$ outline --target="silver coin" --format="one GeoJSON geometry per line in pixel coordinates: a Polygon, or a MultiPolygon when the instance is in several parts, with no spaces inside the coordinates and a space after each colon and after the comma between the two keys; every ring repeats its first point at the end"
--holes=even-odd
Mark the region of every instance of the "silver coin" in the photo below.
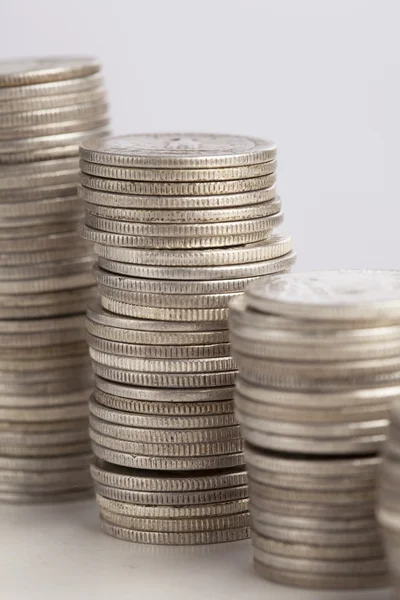
{"type": "MultiPolygon", "coordinates": [[[[369,518],[374,515],[375,502],[376,498],[371,499],[363,503],[356,502],[345,504],[319,504],[315,502],[285,501],[281,499],[265,498],[254,493],[254,490],[251,495],[251,502],[252,506],[256,506],[262,510],[267,505],[270,511],[283,516],[291,516],[311,518],[319,517],[324,519],[365,518],[369,518]]],[[[318,545],[318,541],[315,539],[309,543],[318,545]]]]}
{"type": "MultiPolygon", "coordinates": [[[[20,227],[16,226],[5,229],[0,227],[0,250],[8,252],[12,249],[14,251],[30,249],[29,246],[33,246],[33,249],[37,249],[32,240],[45,236],[48,238],[54,235],[73,233],[77,224],[77,218],[73,215],[63,222],[52,222],[20,227]]],[[[42,241],[39,238],[38,243],[42,241]]]]}
{"type": "Polygon", "coordinates": [[[321,491],[281,488],[257,482],[249,479],[251,492],[251,498],[256,497],[263,501],[264,505],[268,499],[286,502],[312,503],[316,504],[333,506],[353,504],[363,504],[374,500],[375,492],[374,485],[368,488],[351,490],[338,490],[337,494],[333,494],[329,491],[321,491]]]}
{"type": "Polygon", "coordinates": [[[180,533],[184,534],[214,531],[225,531],[249,526],[250,522],[250,516],[246,513],[241,513],[233,515],[227,515],[211,517],[197,517],[173,519],[151,518],[122,515],[107,510],[102,508],[100,511],[101,518],[107,522],[117,526],[122,527],[139,532],[140,531],[166,533],[180,533]]]}
{"type": "Polygon", "coordinates": [[[0,491],[0,502],[4,502],[8,504],[27,504],[31,505],[36,503],[43,504],[47,503],[52,504],[56,502],[68,502],[91,498],[93,495],[93,491],[92,487],[84,487],[81,489],[77,489],[58,491],[54,491],[47,493],[44,491],[37,493],[30,493],[29,491],[25,490],[21,492],[8,492],[0,491]]]}
{"type": "Polygon", "coordinates": [[[0,419],[11,421],[28,422],[34,419],[38,421],[51,421],[67,419],[82,419],[86,417],[88,413],[88,409],[82,401],[76,404],[56,406],[36,407],[0,407],[0,419]]]}
{"type": "Polygon", "coordinates": [[[20,373],[27,374],[31,372],[36,372],[74,367],[80,367],[85,360],[86,356],[86,352],[80,354],[76,353],[72,355],[59,357],[49,356],[51,357],[42,357],[38,358],[34,357],[28,359],[8,358],[0,357],[0,371],[4,373],[20,373]]]}
{"type": "Polygon", "coordinates": [[[98,141],[89,142],[83,145],[80,152],[83,159],[94,163],[149,168],[200,168],[223,167],[257,164],[275,159],[276,153],[276,147],[274,143],[256,138],[219,134],[190,133],[182,134],[170,133],[172,134],[141,134],[111,138],[104,142],[98,141]]]}
{"type": "Polygon", "coordinates": [[[250,528],[246,526],[240,528],[234,529],[184,533],[150,532],[124,528],[110,523],[102,519],[101,522],[103,530],[108,534],[116,538],[138,543],[170,545],[196,545],[227,542],[247,539],[250,534],[250,528]]]}
{"type": "MultiPolygon", "coordinates": [[[[236,279],[249,282],[253,279],[264,276],[290,268],[294,262],[295,255],[291,252],[285,252],[277,257],[255,263],[251,263],[240,265],[194,267],[162,267],[125,263],[99,257],[99,267],[104,271],[149,280],[160,280],[160,285],[175,285],[175,281],[182,282],[191,282],[186,285],[195,285],[192,281],[212,281],[214,286],[218,280],[221,286],[228,282],[232,282],[236,279]]],[[[234,305],[240,297],[229,303],[234,305]]],[[[277,246],[276,251],[280,252],[277,246]]]]}
{"type": "Polygon", "coordinates": [[[32,471],[36,473],[50,471],[57,471],[62,472],[71,469],[75,469],[87,467],[91,460],[92,453],[84,453],[86,454],[81,454],[58,457],[27,458],[17,457],[10,457],[0,456],[0,469],[11,470],[28,472],[32,471]]]}
{"type": "MultiPolygon", "coordinates": [[[[79,301],[74,303],[32,306],[8,307],[0,306],[0,319],[29,319],[50,318],[54,316],[59,316],[64,315],[68,316],[84,312],[86,307],[86,301],[79,301]]],[[[12,298],[16,296],[9,296],[12,298]]]]}
{"type": "MultiPolygon", "coordinates": [[[[76,232],[71,230],[71,224],[68,222],[68,227],[62,232],[57,233],[54,231],[47,234],[43,234],[39,236],[25,237],[12,240],[12,251],[17,252],[42,251],[70,247],[75,243],[78,243],[78,239],[76,232]]],[[[10,253],[10,240],[0,239],[0,253],[10,253]]],[[[55,229],[53,224],[52,228],[55,229]]]]}
{"type": "Polygon", "coordinates": [[[68,344],[64,344],[44,346],[32,347],[29,346],[21,348],[8,348],[0,349],[0,360],[5,359],[22,361],[20,360],[42,359],[66,357],[85,354],[87,353],[87,346],[84,340],[68,344]]]}
{"type": "Polygon", "coordinates": [[[80,329],[84,328],[85,319],[84,315],[78,315],[74,316],[49,319],[44,322],[34,321],[18,321],[8,322],[0,321],[0,334],[16,334],[20,333],[25,335],[33,333],[41,334],[45,336],[52,332],[57,333],[61,331],[80,329]]]}
{"type": "Polygon", "coordinates": [[[36,126],[73,120],[88,118],[94,118],[97,116],[103,116],[107,111],[108,106],[104,99],[94,101],[84,100],[79,104],[56,107],[51,108],[41,107],[39,109],[29,110],[22,112],[0,113],[0,128],[4,130],[28,126],[36,126]]]}
{"type": "Polygon", "coordinates": [[[22,267],[28,265],[35,265],[45,263],[63,262],[69,259],[73,260],[77,258],[85,258],[90,252],[88,246],[77,244],[69,248],[54,249],[49,251],[28,252],[8,253],[0,253],[0,272],[2,273],[3,267],[22,267]]]}
{"type": "Polygon", "coordinates": [[[5,431],[0,430],[0,445],[2,449],[6,448],[8,444],[16,446],[52,446],[84,442],[88,441],[87,420],[75,421],[75,429],[55,432],[52,430],[45,432],[34,433],[23,429],[19,430],[12,427],[5,431]]]}
{"type": "Polygon", "coordinates": [[[382,575],[387,573],[387,564],[384,558],[358,560],[354,561],[332,560],[327,561],[321,560],[303,559],[277,555],[255,547],[253,550],[255,560],[274,568],[310,573],[334,575],[361,575],[365,574],[370,576],[375,574],[382,575]]]}
{"type": "Polygon", "coordinates": [[[90,57],[49,57],[44,58],[33,58],[5,60],[0,63],[0,88],[7,87],[20,86],[51,82],[83,77],[96,73],[100,70],[100,66],[97,60],[90,57]]]}
{"type": "MultiPolygon", "coordinates": [[[[140,236],[128,234],[107,232],[92,228],[87,225],[80,223],[78,227],[78,234],[88,241],[99,245],[120,247],[148,249],[152,250],[164,249],[168,251],[176,249],[207,248],[212,248],[236,246],[258,242],[258,241],[270,239],[272,232],[272,228],[253,232],[226,236],[181,238],[183,237],[162,237],[140,236]]],[[[282,222],[282,214],[278,213],[279,214],[274,217],[276,227],[282,222]]],[[[86,222],[94,220],[87,217],[86,222]]]]}
{"type": "Polygon", "coordinates": [[[101,299],[103,307],[110,311],[123,316],[130,316],[140,319],[172,321],[206,321],[208,322],[213,320],[218,321],[226,320],[228,316],[228,308],[168,308],[143,306],[130,304],[112,299],[102,295],[101,299]]]}
{"type": "MultiPolygon", "coordinates": [[[[281,270],[289,268],[294,262],[295,254],[291,253],[285,257],[290,239],[279,234],[273,234],[270,239],[252,244],[229,248],[197,250],[150,250],[130,248],[121,248],[96,244],[94,248],[97,255],[103,258],[124,263],[164,267],[201,267],[241,265],[261,261],[266,261],[277,256],[281,256],[281,270]]],[[[192,270],[197,279],[197,270],[192,270]]],[[[133,271],[124,274],[133,275],[133,271]]]]}
{"type": "Polygon", "coordinates": [[[115,501],[97,494],[96,499],[99,506],[104,509],[115,514],[135,517],[138,518],[163,519],[182,519],[199,518],[231,515],[245,513],[248,509],[248,499],[240,499],[235,501],[201,505],[171,506],[152,506],[115,501]]]}
{"type": "Polygon", "coordinates": [[[210,294],[242,292],[248,284],[257,279],[255,277],[212,280],[197,280],[193,281],[187,280],[163,280],[117,275],[95,265],[93,272],[96,282],[107,287],[138,293],[164,294],[210,294]]]}
{"type": "Polygon", "coordinates": [[[139,428],[160,429],[164,430],[169,429],[175,430],[217,428],[237,425],[233,414],[226,413],[218,414],[193,415],[189,416],[185,415],[171,415],[165,416],[136,414],[131,412],[114,409],[108,406],[104,406],[95,401],[93,395],[88,405],[90,412],[98,418],[113,424],[139,428]]]}
{"type": "Polygon", "coordinates": [[[192,223],[214,223],[239,221],[264,217],[276,214],[281,210],[281,202],[279,198],[275,198],[266,202],[262,202],[255,204],[251,204],[240,207],[221,208],[201,209],[201,208],[189,210],[181,209],[164,210],[160,209],[134,209],[105,206],[88,202],[85,203],[85,210],[90,213],[99,217],[124,221],[131,221],[145,223],[173,224],[192,223]]]}
{"type": "Polygon", "coordinates": [[[48,489],[61,488],[67,486],[71,488],[76,485],[90,483],[90,473],[89,466],[86,467],[61,471],[60,470],[36,472],[34,471],[26,471],[8,470],[2,469],[0,472],[0,483],[4,492],[7,486],[27,490],[32,489],[34,490],[39,488],[43,490],[48,489]]]}
{"type": "Polygon", "coordinates": [[[103,88],[104,84],[102,76],[98,72],[93,74],[75,78],[36,84],[22,85],[11,87],[1,87],[0,92],[0,101],[4,102],[27,98],[46,97],[55,95],[81,93],[89,92],[98,87],[103,88]]]}
{"type": "Polygon", "coordinates": [[[9,395],[12,403],[12,397],[16,396],[20,397],[25,396],[36,398],[41,396],[61,394],[77,391],[81,391],[90,387],[92,376],[91,369],[80,373],[80,369],[75,374],[73,378],[64,380],[30,383],[29,385],[22,383],[7,383],[0,380],[0,395],[4,396],[9,395]]]}
{"type": "Polygon", "coordinates": [[[337,532],[362,531],[374,529],[377,525],[373,513],[367,518],[351,519],[333,519],[296,517],[276,514],[268,511],[268,506],[266,502],[266,509],[260,509],[253,505],[250,499],[250,511],[253,519],[258,522],[273,525],[273,526],[298,530],[330,532],[330,531],[337,532]]]}
{"type": "Polygon", "coordinates": [[[141,237],[155,237],[160,244],[164,238],[169,238],[178,237],[183,238],[188,242],[187,238],[196,237],[196,238],[209,237],[217,238],[219,237],[228,239],[235,236],[242,236],[260,232],[265,232],[281,224],[283,217],[282,212],[278,212],[272,215],[258,218],[217,223],[192,223],[162,224],[145,223],[122,220],[118,220],[100,217],[88,212],[86,214],[86,225],[97,230],[113,233],[141,237]]]}
{"type": "Polygon", "coordinates": [[[207,388],[202,386],[198,389],[185,389],[185,386],[172,390],[167,388],[163,389],[148,389],[145,387],[135,387],[132,385],[123,385],[111,381],[101,377],[96,377],[96,390],[100,390],[105,393],[128,399],[132,399],[144,401],[192,403],[199,402],[218,402],[224,400],[232,400],[234,388],[230,385],[207,388]]]}
{"type": "MultiPolygon", "coordinates": [[[[259,177],[226,181],[188,182],[156,182],[132,181],[113,179],[109,179],[87,175],[81,172],[80,181],[81,185],[97,191],[106,192],[136,195],[144,195],[151,196],[155,195],[166,196],[209,196],[221,194],[230,194],[248,192],[264,189],[274,185],[276,181],[276,177],[275,173],[259,177]]],[[[106,125],[106,121],[102,124],[106,125]]]]}
{"type": "Polygon", "coordinates": [[[1,202],[0,207],[3,218],[20,218],[53,216],[59,214],[67,214],[76,211],[80,208],[79,198],[75,195],[56,198],[20,202],[14,201],[9,203],[1,202]]]}
{"type": "MultiPolygon", "coordinates": [[[[0,408],[38,408],[44,408],[50,406],[56,406],[73,405],[80,402],[85,403],[89,397],[91,392],[91,388],[80,387],[82,388],[76,391],[62,393],[46,394],[34,396],[24,395],[19,396],[15,395],[11,396],[7,395],[0,395],[0,408]]],[[[33,429],[33,423],[31,428],[33,429]]]]}
{"type": "Polygon", "coordinates": [[[42,138],[46,136],[57,136],[63,134],[83,132],[87,131],[89,135],[91,130],[104,129],[109,127],[109,117],[105,114],[95,116],[91,118],[77,119],[69,121],[60,122],[11,128],[0,130],[0,153],[10,153],[17,152],[34,147],[42,147],[42,138]],[[36,141],[38,137],[41,138],[40,142],[36,141]]]}
{"type": "Polygon", "coordinates": [[[222,181],[244,179],[268,175],[276,171],[277,164],[276,160],[250,165],[232,167],[193,169],[175,169],[169,168],[165,169],[159,168],[155,169],[132,167],[127,167],[99,164],[81,159],[80,164],[81,171],[91,176],[121,180],[157,182],[181,182],[222,181]]]}
{"type": "Polygon", "coordinates": [[[27,458],[31,457],[35,459],[50,457],[61,457],[75,455],[82,453],[90,452],[91,446],[89,441],[78,443],[69,444],[41,445],[37,446],[33,445],[27,445],[23,444],[19,445],[13,445],[7,441],[4,445],[0,440],[0,454],[9,457],[16,457],[27,458]]]}
{"type": "Polygon", "coordinates": [[[107,422],[97,417],[91,412],[89,421],[92,428],[98,433],[108,436],[118,438],[118,440],[132,442],[142,442],[146,444],[165,444],[169,443],[174,444],[206,444],[216,442],[223,442],[240,438],[240,434],[238,425],[200,429],[166,429],[156,428],[152,430],[131,425],[124,425],[107,422]]]}
{"type": "Polygon", "coordinates": [[[138,423],[145,423],[147,415],[151,418],[158,417],[157,422],[164,423],[162,416],[172,420],[176,417],[179,423],[183,422],[194,423],[196,418],[200,418],[202,422],[206,423],[212,422],[208,420],[210,416],[213,422],[218,422],[219,417],[223,419],[222,423],[229,424],[237,422],[233,414],[233,402],[230,400],[219,400],[215,402],[210,401],[202,402],[159,402],[155,400],[138,400],[120,397],[102,392],[96,388],[94,395],[98,403],[105,407],[115,410],[119,412],[124,411],[132,415],[132,420],[136,419],[138,423]],[[188,421],[183,421],[186,417],[188,421]],[[203,418],[206,417],[207,421],[203,418]]]}
{"type": "Polygon", "coordinates": [[[28,163],[23,165],[13,165],[3,166],[1,170],[0,185],[1,190],[15,189],[32,186],[43,186],[55,184],[71,183],[75,183],[79,170],[78,163],[75,157],[70,159],[64,159],[44,161],[28,163]]]}
{"type": "Polygon", "coordinates": [[[390,404],[394,400],[399,397],[400,391],[400,386],[392,385],[349,390],[340,390],[331,392],[318,390],[312,393],[294,390],[282,390],[269,388],[249,382],[238,375],[236,383],[236,386],[239,393],[257,402],[269,404],[274,404],[280,407],[290,407],[294,409],[298,406],[300,410],[303,409],[322,409],[322,406],[332,410],[334,409],[338,411],[353,408],[360,411],[367,410],[371,406],[376,406],[376,403],[383,404],[390,404]]]}
{"type": "Polygon", "coordinates": [[[97,363],[118,369],[139,372],[163,374],[164,373],[192,374],[197,373],[207,373],[227,371],[232,371],[235,367],[231,357],[217,357],[201,359],[184,359],[180,360],[168,359],[164,360],[160,359],[144,359],[126,356],[119,356],[98,351],[90,348],[89,353],[93,360],[97,363]]]}
{"type": "Polygon", "coordinates": [[[138,414],[117,409],[102,405],[96,401],[92,395],[89,405],[90,412],[97,417],[109,423],[114,424],[138,428],[143,428],[169,430],[176,430],[218,428],[236,425],[236,421],[233,414],[226,413],[220,414],[216,414],[194,415],[190,416],[184,415],[170,415],[166,416],[138,414]]]}
{"type": "Polygon", "coordinates": [[[150,490],[144,491],[131,490],[95,483],[96,494],[113,501],[139,505],[143,507],[180,507],[178,508],[186,507],[189,509],[197,507],[205,507],[219,503],[243,501],[247,501],[248,493],[247,485],[235,486],[218,489],[209,489],[197,491],[192,491],[162,492],[150,490]]]}
{"type": "Polygon", "coordinates": [[[240,438],[236,438],[228,440],[208,442],[179,443],[157,442],[153,443],[120,439],[100,433],[91,426],[89,432],[91,440],[98,446],[121,453],[128,453],[154,458],[168,459],[170,458],[196,459],[199,457],[212,457],[216,458],[220,455],[228,455],[240,453],[244,444],[240,438]]]}
{"type": "Polygon", "coordinates": [[[278,584],[310,589],[324,589],[328,590],[349,589],[370,589],[387,587],[388,583],[388,578],[387,574],[381,575],[337,575],[315,574],[303,573],[281,569],[277,569],[255,560],[254,563],[255,570],[258,574],[267,579],[278,584]]]}
{"type": "Polygon", "coordinates": [[[67,259],[56,262],[50,262],[41,264],[25,265],[0,266],[0,292],[11,293],[9,289],[13,290],[15,285],[23,285],[21,282],[36,280],[41,277],[46,278],[51,278],[58,275],[62,276],[77,273],[87,272],[91,273],[91,270],[94,263],[93,257],[88,256],[67,259]]]}
{"type": "Polygon", "coordinates": [[[0,114],[5,115],[13,113],[29,112],[68,106],[79,105],[88,102],[104,101],[106,94],[105,87],[99,85],[80,91],[74,91],[68,92],[68,89],[64,93],[25,97],[15,98],[12,101],[4,99],[0,93],[0,114]]]}
{"type": "Polygon", "coordinates": [[[245,294],[248,306],[261,311],[296,318],[328,319],[338,321],[366,321],[380,323],[387,323],[400,317],[400,277],[397,271],[361,270],[359,271],[326,271],[280,276],[266,283],[256,284],[245,294]]]}
{"type": "Polygon", "coordinates": [[[89,346],[94,349],[102,352],[125,356],[129,356],[138,358],[171,359],[187,359],[221,357],[230,355],[230,344],[224,344],[182,345],[177,346],[144,344],[140,345],[136,344],[130,344],[103,339],[92,335],[88,333],[86,339],[89,346]]]}
{"type": "Polygon", "coordinates": [[[252,531],[252,541],[254,546],[269,553],[292,558],[297,559],[305,558],[313,560],[357,560],[377,558],[381,558],[384,556],[382,545],[378,544],[372,545],[358,545],[343,547],[325,547],[302,544],[291,544],[261,536],[252,531]]]}
{"type": "Polygon", "coordinates": [[[37,279],[14,281],[4,281],[0,282],[0,289],[1,293],[17,294],[50,292],[71,290],[71,289],[90,286],[93,280],[90,268],[89,270],[68,275],[56,276],[37,279]]]}
{"type": "MultiPolygon", "coordinates": [[[[102,284],[98,284],[98,288],[101,296],[123,303],[130,304],[138,307],[142,307],[152,309],[156,308],[182,310],[186,309],[188,312],[192,309],[195,314],[198,309],[213,310],[217,310],[223,308],[227,308],[229,301],[242,292],[210,293],[191,293],[187,294],[179,293],[176,294],[139,292],[106,286],[102,284]]],[[[0,277],[2,272],[0,268],[0,277]]]]}
{"type": "Polygon", "coordinates": [[[91,473],[94,480],[102,485],[129,490],[133,490],[145,492],[178,493],[211,490],[220,490],[224,488],[243,486],[247,483],[247,474],[243,468],[239,468],[215,472],[206,471],[201,473],[185,473],[181,474],[164,472],[160,473],[152,471],[126,469],[115,465],[104,463],[95,459],[91,466],[91,473]]]}
{"type": "Polygon", "coordinates": [[[92,438],[92,446],[94,454],[99,458],[118,465],[141,469],[170,470],[184,471],[191,470],[220,469],[236,467],[244,465],[243,454],[240,452],[229,454],[184,457],[150,456],[127,452],[121,452],[99,445],[92,438]]]}
{"type": "Polygon", "coordinates": [[[56,133],[52,135],[43,134],[36,137],[31,137],[5,141],[0,141],[0,164],[4,164],[9,165],[24,162],[29,162],[41,160],[48,160],[66,157],[76,157],[79,151],[79,144],[88,137],[107,136],[110,132],[108,123],[98,127],[87,128],[83,125],[83,131],[77,131],[62,133],[56,133]]]}
{"type": "MultiPolygon", "coordinates": [[[[178,209],[187,211],[193,209],[197,210],[212,209],[223,209],[227,210],[232,207],[237,207],[252,206],[276,199],[276,188],[274,184],[264,189],[239,193],[209,196],[155,196],[126,194],[106,192],[95,190],[82,186],[78,189],[79,196],[87,203],[97,206],[103,206],[116,209],[121,208],[130,210],[135,209],[143,209],[148,210],[150,205],[153,210],[176,210],[178,209]]],[[[1,154],[1,143],[0,145],[0,156],[1,154]]]]}

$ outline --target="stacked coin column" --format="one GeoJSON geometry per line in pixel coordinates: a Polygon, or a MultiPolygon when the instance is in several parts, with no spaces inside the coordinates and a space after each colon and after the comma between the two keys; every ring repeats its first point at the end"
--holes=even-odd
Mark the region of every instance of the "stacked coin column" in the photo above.
{"type": "Polygon", "coordinates": [[[0,62],[0,412],[0,501],[21,502],[38,502],[77,498],[87,494],[92,488],[89,471],[91,454],[88,432],[87,399],[93,380],[85,341],[84,318],[87,301],[93,296],[94,284],[91,272],[93,261],[91,247],[77,236],[76,225],[82,214],[82,205],[77,195],[79,144],[90,134],[105,135],[108,130],[107,105],[98,63],[92,59],[66,58],[0,62]]]}
{"type": "Polygon", "coordinates": [[[379,450],[387,432],[389,405],[399,394],[400,341],[398,325],[400,316],[400,273],[387,271],[333,271],[274,276],[266,282],[251,284],[242,298],[231,303],[230,322],[233,353],[239,368],[235,396],[235,410],[246,443],[245,456],[249,479],[255,567],[257,571],[271,580],[290,585],[320,588],[366,588],[385,585],[386,581],[386,564],[379,531],[374,515],[377,469],[380,463],[379,450]]]}
{"type": "Polygon", "coordinates": [[[247,489],[240,431],[233,414],[233,387],[236,371],[228,343],[227,306],[230,299],[240,295],[247,283],[258,277],[289,269],[294,260],[289,238],[272,232],[283,219],[275,189],[275,147],[272,143],[232,136],[162,134],[119,138],[84,144],[81,150],[82,185],[81,194],[86,203],[86,224],[80,229],[84,238],[93,242],[100,261],[94,271],[102,303],[93,303],[88,313],[88,338],[96,379],[95,391],[90,403],[90,429],[96,460],[92,468],[104,530],[115,537],[140,542],[182,544],[222,542],[248,537],[247,489]]]}
{"type": "MultiPolygon", "coordinates": [[[[382,530],[391,578],[395,589],[396,598],[400,597],[400,474],[400,404],[398,398],[390,410],[390,423],[387,440],[384,448],[383,459],[379,474],[379,488],[377,508],[377,518],[382,530]]],[[[400,387],[398,393],[400,397],[400,387]]]]}

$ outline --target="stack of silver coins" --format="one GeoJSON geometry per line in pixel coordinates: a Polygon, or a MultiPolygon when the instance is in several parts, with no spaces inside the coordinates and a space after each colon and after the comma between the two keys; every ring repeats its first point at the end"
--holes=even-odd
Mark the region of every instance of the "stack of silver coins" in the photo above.
{"type": "Polygon", "coordinates": [[[91,487],[89,468],[91,454],[88,427],[87,401],[93,378],[85,338],[84,316],[87,301],[94,296],[94,283],[92,275],[93,253],[89,244],[77,237],[76,226],[84,211],[77,193],[79,170],[79,145],[89,134],[104,135],[108,130],[107,104],[99,64],[91,58],[59,58],[55,59],[20,60],[0,63],[0,416],[0,501],[37,502],[76,498],[87,494],[91,487]]]}
{"type": "Polygon", "coordinates": [[[236,370],[228,341],[228,300],[240,295],[250,280],[289,269],[294,261],[290,238],[273,232],[283,219],[275,189],[275,145],[261,140],[233,136],[163,134],[130,136],[86,143],[81,147],[82,197],[86,202],[86,219],[80,233],[93,243],[100,260],[94,271],[102,301],[90,305],[87,322],[88,340],[96,378],[95,390],[90,403],[90,430],[96,459],[93,472],[104,531],[122,539],[169,544],[213,543],[248,537],[247,489],[242,438],[233,414],[232,402],[236,370]]]}
{"type": "Polygon", "coordinates": [[[400,273],[392,271],[332,271],[281,275],[250,285],[243,298],[231,302],[230,320],[232,349],[239,368],[235,396],[235,412],[246,442],[245,455],[249,478],[255,566],[257,571],[269,579],[286,584],[318,588],[351,588],[381,586],[386,583],[387,569],[380,533],[374,515],[377,470],[380,463],[379,449],[387,434],[389,405],[400,394],[400,273]]]}
{"type": "MultiPolygon", "coordinates": [[[[388,560],[389,570],[396,593],[396,598],[400,597],[400,479],[400,403],[398,398],[390,412],[390,424],[386,443],[384,447],[383,458],[379,473],[379,481],[378,498],[376,515],[382,530],[384,543],[388,560]]],[[[400,398],[400,385],[397,396],[400,398]]]]}

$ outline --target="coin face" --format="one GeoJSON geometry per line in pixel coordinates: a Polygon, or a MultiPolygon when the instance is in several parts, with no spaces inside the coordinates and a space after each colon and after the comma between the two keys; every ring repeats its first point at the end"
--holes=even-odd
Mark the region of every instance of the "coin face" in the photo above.
{"type": "Polygon", "coordinates": [[[99,70],[99,65],[97,61],[89,57],[48,57],[44,58],[35,58],[8,60],[0,62],[0,87],[4,87],[42,83],[61,80],[71,79],[77,77],[81,77],[95,73],[99,70]]]}
{"type": "Polygon", "coordinates": [[[265,312],[296,318],[306,318],[316,320],[361,320],[386,321],[400,317],[400,271],[362,270],[341,270],[279,275],[252,285],[246,293],[246,299],[249,307],[265,312]]]}
{"type": "Polygon", "coordinates": [[[250,165],[270,161],[276,157],[276,148],[273,142],[251,137],[215,134],[177,133],[165,133],[163,134],[144,134],[115,137],[104,140],[94,140],[86,142],[81,148],[81,157],[90,162],[95,162],[100,164],[141,166],[151,168],[184,168],[232,166],[250,165]]]}

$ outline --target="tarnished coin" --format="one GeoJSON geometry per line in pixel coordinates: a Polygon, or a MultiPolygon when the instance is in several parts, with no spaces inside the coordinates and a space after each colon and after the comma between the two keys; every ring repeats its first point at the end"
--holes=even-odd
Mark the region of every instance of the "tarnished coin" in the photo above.
{"type": "Polygon", "coordinates": [[[181,182],[222,181],[244,179],[263,176],[271,174],[275,172],[277,165],[276,160],[273,160],[252,165],[216,168],[176,169],[169,168],[165,169],[160,168],[156,169],[114,166],[94,163],[81,159],[80,164],[81,172],[97,177],[121,180],[157,182],[181,182]]]}
{"type": "Polygon", "coordinates": [[[396,271],[362,270],[325,271],[279,276],[269,281],[254,285],[246,294],[246,301],[249,307],[265,312],[296,318],[324,320],[382,323],[389,323],[400,318],[400,274],[396,271]]]}
{"type": "Polygon", "coordinates": [[[86,202],[85,207],[86,211],[98,217],[123,221],[129,221],[145,223],[172,224],[197,223],[215,223],[240,221],[248,219],[256,219],[276,214],[281,210],[281,201],[278,197],[268,201],[251,204],[239,207],[200,209],[148,209],[122,208],[86,202]]]}
{"type": "Polygon", "coordinates": [[[80,151],[82,159],[95,163],[108,165],[150,168],[207,168],[252,165],[272,160],[276,157],[276,148],[275,143],[255,138],[222,134],[189,133],[185,134],[169,133],[162,134],[141,134],[111,138],[106,141],[94,140],[83,145],[80,151]]]}
{"type": "Polygon", "coordinates": [[[231,529],[208,531],[202,531],[187,533],[151,532],[124,528],[110,523],[102,518],[101,522],[103,530],[108,534],[119,539],[140,543],[170,545],[196,545],[227,542],[247,539],[250,535],[250,527],[246,526],[235,529],[231,529]]]}
{"type": "Polygon", "coordinates": [[[90,57],[48,57],[44,58],[34,58],[5,60],[0,63],[0,88],[6,87],[21,86],[66,80],[83,77],[96,73],[100,70],[100,66],[97,60],[90,57]]]}
{"type": "Polygon", "coordinates": [[[234,180],[224,181],[190,182],[156,182],[134,181],[101,178],[81,173],[80,180],[81,185],[97,191],[136,195],[144,195],[151,196],[155,195],[168,196],[210,196],[220,194],[230,194],[248,192],[259,190],[270,187],[276,183],[276,175],[273,173],[265,176],[234,180]]]}
{"type": "MultiPolygon", "coordinates": [[[[95,456],[106,461],[114,464],[133,468],[144,469],[185,471],[190,470],[222,469],[240,466],[244,464],[243,456],[242,452],[238,452],[229,454],[210,455],[202,456],[199,452],[192,456],[180,456],[176,457],[170,456],[141,455],[136,452],[121,452],[99,445],[92,438],[92,446],[95,456]]],[[[247,497],[247,491],[243,497],[247,497]]]]}
{"type": "MultiPolygon", "coordinates": [[[[241,265],[245,263],[254,263],[260,261],[265,261],[278,256],[282,257],[280,262],[281,270],[287,269],[294,264],[296,254],[290,253],[285,257],[290,238],[277,234],[273,234],[270,239],[255,243],[230,248],[194,250],[150,250],[130,248],[121,248],[110,246],[105,246],[99,243],[94,246],[96,254],[101,257],[111,260],[128,263],[142,265],[174,267],[201,267],[241,265]]],[[[192,270],[196,279],[197,271],[192,270]]],[[[135,274],[131,271],[125,274],[135,274]]]]}

